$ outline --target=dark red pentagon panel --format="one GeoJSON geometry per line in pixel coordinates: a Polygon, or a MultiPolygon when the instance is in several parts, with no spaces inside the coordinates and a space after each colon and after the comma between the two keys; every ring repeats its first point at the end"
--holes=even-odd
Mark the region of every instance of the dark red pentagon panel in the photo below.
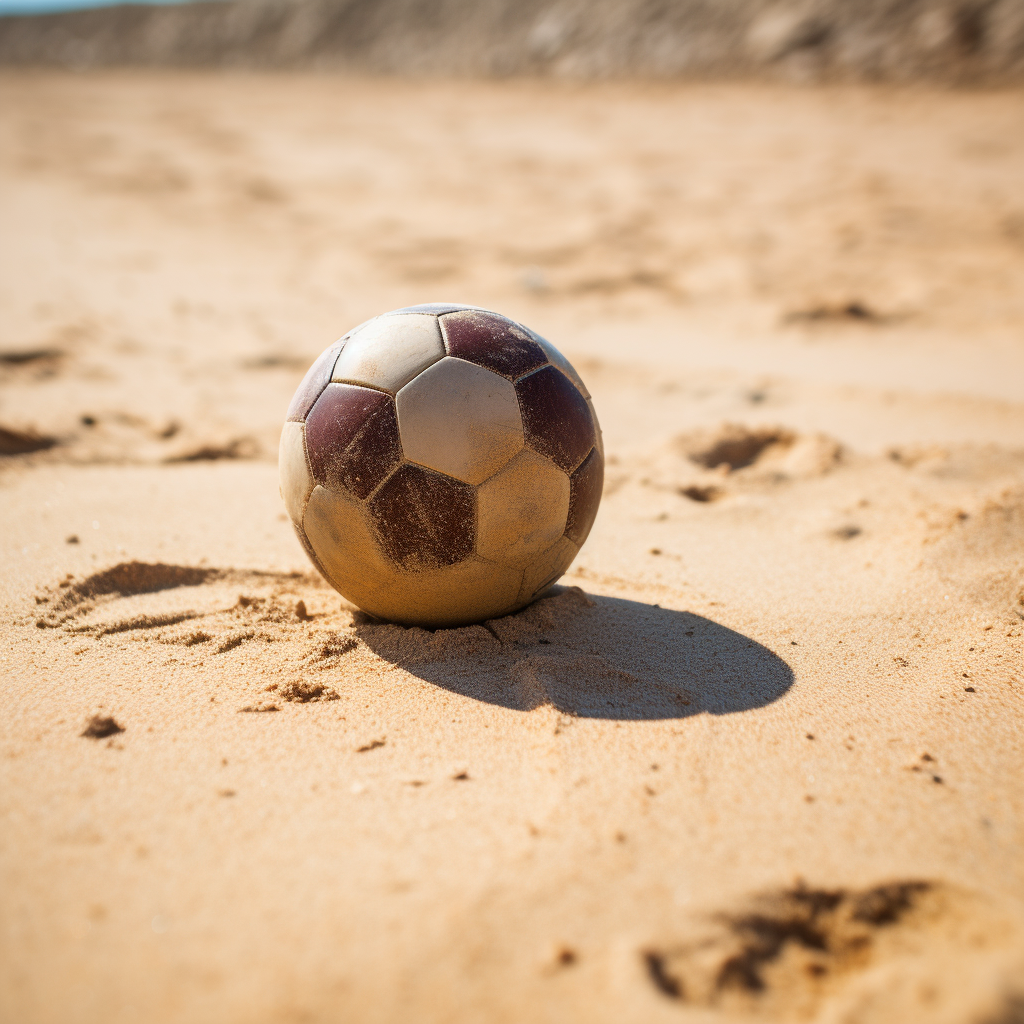
{"type": "Polygon", "coordinates": [[[578,546],[582,545],[586,539],[594,522],[602,495],[604,472],[604,460],[596,446],[583,462],[570,476],[570,490],[569,507],[565,535],[578,546]]]}
{"type": "Polygon", "coordinates": [[[345,488],[360,498],[366,498],[403,458],[394,399],[386,393],[349,384],[332,383],[327,386],[306,417],[306,448],[313,477],[319,483],[334,489],[345,488]]]}
{"type": "Polygon", "coordinates": [[[330,381],[337,358],[343,347],[343,342],[332,345],[320,355],[307,372],[291,400],[286,419],[288,421],[302,422],[327,385],[330,381]]]}
{"type": "Polygon", "coordinates": [[[517,381],[515,385],[522,415],[526,444],[536,452],[549,458],[569,474],[577,468],[594,446],[596,441],[594,423],[586,401],[570,380],[555,367],[549,365],[517,381]]]}
{"type": "Polygon", "coordinates": [[[399,565],[407,569],[427,569],[456,564],[473,553],[475,542],[475,491],[471,486],[440,473],[412,464],[404,464],[392,475],[369,502],[369,509],[384,551],[399,565]]]}
{"type": "Polygon", "coordinates": [[[441,316],[439,320],[448,354],[483,366],[509,379],[513,380],[545,364],[548,360],[543,350],[530,336],[528,332],[513,321],[494,313],[474,310],[465,310],[441,316]]]}

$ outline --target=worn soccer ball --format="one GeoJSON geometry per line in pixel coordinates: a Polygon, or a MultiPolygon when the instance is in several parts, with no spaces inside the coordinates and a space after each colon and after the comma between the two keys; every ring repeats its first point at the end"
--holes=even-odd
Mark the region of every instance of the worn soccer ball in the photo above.
{"type": "Polygon", "coordinates": [[[365,322],[331,346],[315,361],[293,397],[281,437],[279,463],[282,495],[300,540],[317,569],[342,596],[372,615],[401,623],[437,627],[461,625],[509,614],[537,598],[565,572],[590,532],[602,493],[604,463],[601,433],[588,391],[570,363],[545,339],[507,317],[475,307],[432,303],[395,310],[365,322]]]}

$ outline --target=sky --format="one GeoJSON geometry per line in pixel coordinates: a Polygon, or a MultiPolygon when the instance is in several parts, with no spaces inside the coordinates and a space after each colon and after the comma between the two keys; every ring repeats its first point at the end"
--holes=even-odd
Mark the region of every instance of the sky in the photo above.
{"type": "MultiPolygon", "coordinates": [[[[0,0],[0,15],[7,14],[23,14],[40,13],[103,6],[110,6],[126,0],[0,0]]],[[[131,0],[131,2],[156,4],[180,2],[178,0],[131,0]]]]}

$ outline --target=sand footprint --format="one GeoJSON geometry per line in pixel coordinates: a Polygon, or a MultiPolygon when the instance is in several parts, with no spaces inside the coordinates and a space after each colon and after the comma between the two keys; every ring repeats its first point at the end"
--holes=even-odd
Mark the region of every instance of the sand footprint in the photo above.
{"type": "Polygon", "coordinates": [[[265,572],[136,562],[125,562],[81,579],[70,577],[36,595],[36,627],[101,637],[132,633],[162,642],[191,646],[210,642],[219,650],[228,651],[256,627],[305,621],[309,617],[305,607],[317,592],[327,588],[311,574],[265,572]],[[189,624],[184,630],[167,631],[182,624],[189,624]]]}
{"type": "Polygon", "coordinates": [[[653,992],[680,1005],[714,1010],[726,1017],[762,1017],[774,1020],[814,1020],[827,1024],[924,1020],[949,1024],[999,1019],[998,1014],[1018,996],[1012,985],[1024,975],[1024,932],[1018,917],[977,894],[938,882],[903,879],[860,890],[795,888],[762,894],[731,910],[717,912],[701,922],[693,922],[686,937],[655,942],[640,951],[638,969],[653,992]]]}

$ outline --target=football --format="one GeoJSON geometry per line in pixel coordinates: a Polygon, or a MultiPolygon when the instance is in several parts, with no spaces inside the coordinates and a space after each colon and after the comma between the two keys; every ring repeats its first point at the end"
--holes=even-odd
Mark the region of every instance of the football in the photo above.
{"type": "Polygon", "coordinates": [[[293,396],[281,437],[279,461],[282,496],[301,543],[319,572],[339,593],[366,612],[397,623],[435,628],[462,625],[512,613],[541,595],[566,571],[590,532],[601,498],[604,470],[603,444],[590,394],[572,366],[552,344],[524,326],[494,312],[465,305],[429,304],[394,310],[361,324],[320,354],[293,396]]]}

